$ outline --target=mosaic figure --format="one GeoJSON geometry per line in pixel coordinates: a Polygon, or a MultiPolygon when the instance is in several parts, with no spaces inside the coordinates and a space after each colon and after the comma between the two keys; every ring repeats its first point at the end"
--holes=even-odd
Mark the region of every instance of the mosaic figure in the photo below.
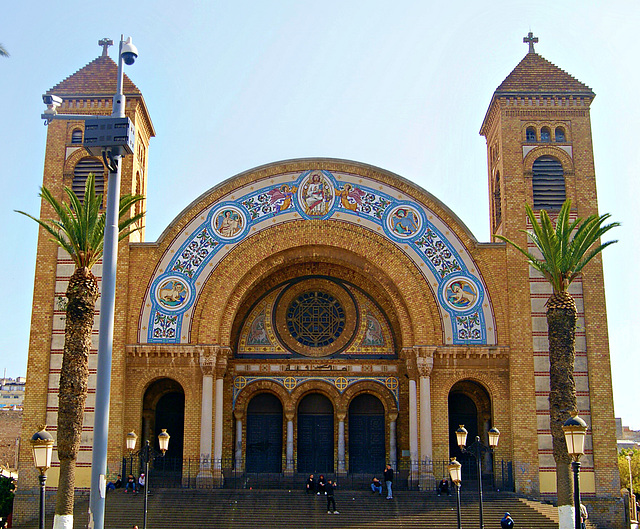
{"type": "Polygon", "coordinates": [[[447,286],[446,293],[446,300],[452,307],[460,309],[471,307],[475,302],[477,298],[477,294],[474,286],[469,282],[463,279],[455,280],[447,286]]]}
{"type": "Polygon", "coordinates": [[[413,210],[407,207],[402,207],[395,210],[392,214],[390,220],[391,228],[395,234],[405,238],[416,233],[420,228],[420,221],[417,213],[413,210]]]}
{"type": "Polygon", "coordinates": [[[333,198],[333,190],[329,181],[318,172],[313,172],[302,185],[301,195],[303,208],[306,214],[312,216],[321,216],[327,213],[331,205],[333,198]]]}
{"type": "Polygon", "coordinates": [[[336,196],[340,198],[340,203],[342,207],[348,210],[356,211],[358,207],[362,205],[363,201],[363,197],[367,194],[358,188],[354,188],[351,184],[346,183],[343,188],[344,189],[336,191],[336,196]]]}
{"type": "Polygon", "coordinates": [[[270,196],[270,203],[275,209],[275,213],[278,213],[287,209],[291,206],[292,196],[296,193],[297,189],[295,186],[291,187],[288,184],[284,184],[278,188],[271,189],[267,194],[270,196]]]}
{"type": "Polygon", "coordinates": [[[174,308],[183,304],[186,298],[188,291],[184,284],[177,280],[172,279],[164,282],[159,288],[157,297],[160,303],[164,306],[170,308],[174,308]]]}
{"type": "Polygon", "coordinates": [[[382,327],[379,322],[375,317],[368,313],[367,312],[366,319],[366,328],[364,337],[362,343],[363,346],[384,346],[384,338],[383,334],[382,327]]]}
{"type": "Polygon", "coordinates": [[[238,212],[231,209],[225,209],[220,212],[215,220],[215,229],[220,236],[227,238],[231,238],[238,234],[243,227],[243,220],[241,216],[238,212]]]}
{"type": "Polygon", "coordinates": [[[265,324],[265,316],[264,311],[256,317],[251,326],[248,334],[246,343],[250,346],[253,345],[269,345],[270,341],[267,335],[265,324]]]}

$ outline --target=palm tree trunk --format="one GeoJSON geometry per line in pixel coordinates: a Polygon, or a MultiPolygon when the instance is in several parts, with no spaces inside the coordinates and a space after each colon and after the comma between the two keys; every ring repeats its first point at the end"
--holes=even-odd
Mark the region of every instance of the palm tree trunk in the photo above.
{"type": "Polygon", "coordinates": [[[577,320],[577,312],[574,301],[567,292],[553,295],[547,303],[547,317],[549,344],[550,384],[549,402],[550,406],[550,425],[553,443],[553,454],[556,464],[557,499],[560,518],[560,529],[569,529],[573,528],[572,513],[572,482],[569,470],[571,459],[568,453],[562,425],[570,416],[570,411],[577,411],[577,399],[573,373],[575,354],[575,331],[577,320]]]}
{"type": "Polygon", "coordinates": [[[88,381],[89,375],[88,362],[91,345],[91,335],[94,319],[95,305],[99,295],[98,285],[95,276],[86,268],[78,268],[71,277],[66,294],[67,298],[65,340],[62,367],[60,375],[57,439],[57,446],[60,463],[60,471],[55,510],[56,520],[62,519],[53,526],[68,527],[73,515],[76,461],[81,439],[84,407],[88,390],[88,381]]]}

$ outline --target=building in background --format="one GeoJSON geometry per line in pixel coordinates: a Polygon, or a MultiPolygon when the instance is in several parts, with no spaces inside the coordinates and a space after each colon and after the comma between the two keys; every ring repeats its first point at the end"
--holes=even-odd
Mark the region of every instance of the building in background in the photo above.
{"type": "MultiPolygon", "coordinates": [[[[494,460],[507,469],[508,485],[519,494],[552,499],[556,490],[548,407],[548,345],[544,303],[552,290],[513,249],[501,243],[477,241],[452,210],[425,190],[400,176],[364,163],[324,158],[287,160],[248,170],[197,196],[155,242],[145,242],[143,229],[121,243],[119,252],[108,456],[109,468],[116,473],[125,454],[125,434],[134,429],[143,440],[154,439],[163,427],[172,435],[168,454],[179,484],[197,467],[197,483],[220,485],[226,477],[246,472],[286,476],[314,473],[349,475],[378,473],[388,461],[398,470],[398,480],[410,487],[430,489],[452,455],[473,469],[456,446],[454,431],[463,423],[472,438],[497,426],[502,433],[495,457],[483,460],[483,473],[491,477],[494,460]]],[[[568,197],[573,203],[572,217],[585,217],[598,211],[589,109],[596,94],[588,87],[530,49],[493,94],[480,131],[487,144],[491,231],[525,244],[525,203],[554,213],[568,197]]],[[[584,502],[598,506],[593,517],[615,525],[622,517],[601,258],[597,257],[571,287],[579,311],[575,371],[579,412],[590,426],[581,475],[584,502]]],[[[29,495],[38,483],[27,440],[44,421],[56,432],[58,383],[64,340],[64,293],[74,265],[42,232],[38,242],[20,481],[15,513],[20,520],[35,514],[37,507],[29,495]]],[[[84,121],[68,120],[49,124],[43,184],[62,200],[64,185],[82,193],[87,175],[95,172],[101,190],[108,175],[103,163],[82,148],[84,121]]],[[[63,98],[61,113],[109,115],[117,65],[103,55],[46,92],[63,98]]],[[[123,163],[122,193],[145,193],[153,181],[147,173],[149,141],[155,132],[141,92],[125,75],[126,112],[136,127],[136,149],[123,163]]],[[[90,387],[77,472],[77,487],[89,487],[95,394],[96,350],[90,356],[90,387]]],[[[47,484],[56,487],[55,462],[47,484]]],[[[468,196],[469,209],[484,198],[468,196]]]]}

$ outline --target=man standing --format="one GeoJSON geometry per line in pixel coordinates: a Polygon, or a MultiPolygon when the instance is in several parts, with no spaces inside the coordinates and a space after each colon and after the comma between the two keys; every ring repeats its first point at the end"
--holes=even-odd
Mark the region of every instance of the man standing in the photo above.
{"type": "Polygon", "coordinates": [[[387,464],[384,473],[384,479],[386,484],[387,490],[387,495],[386,499],[392,499],[393,497],[392,491],[392,487],[394,472],[391,465],[387,464]]]}
{"type": "Polygon", "coordinates": [[[327,505],[327,514],[340,514],[336,509],[336,505],[334,495],[334,491],[337,486],[337,481],[335,484],[329,479],[326,485],[327,505]]]}

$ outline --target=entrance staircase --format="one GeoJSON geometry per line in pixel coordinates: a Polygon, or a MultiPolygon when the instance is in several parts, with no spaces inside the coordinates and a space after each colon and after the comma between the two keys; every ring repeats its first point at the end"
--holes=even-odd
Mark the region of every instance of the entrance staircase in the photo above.
{"type": "MultiPolygon", "coordinates": [[[[430,529],[457,528],[457,520],[455,496],[438,497],[431,493],[398,491],[393,500],[386,500],[384,495],[361,491],[336,490],[336,502],[340,515],[327,514],[325,496],[307,495],[299,490],[195,490],[155,489],[149,496],[147,529],[318,529],[339,528],[430,529]]],[[[510,493],[487,493],[484,498],[484,520],[486,529],[499,528],[499,521],[506,511],[510,511],[518,529],[558,529],[557,514],[552,506],[520,499],[510,493]]],[[[142,529],[143,513],[143,495],[125,494],[120,490],[107,494],[105,529],[131,529],[136,524],[142,529]]],[[[465,491],[462,495],[462,529],[475,529],[479,526],[477,496],[465,491]]],[[[76,505],[74,529],[87,528],[87,501],[83,500],[76,505]]],[[[37,521],[14,527],[37,529],[37,521]]],[[[51,529],[53,515],[48,515],[46,527],[51,529]]]]}

